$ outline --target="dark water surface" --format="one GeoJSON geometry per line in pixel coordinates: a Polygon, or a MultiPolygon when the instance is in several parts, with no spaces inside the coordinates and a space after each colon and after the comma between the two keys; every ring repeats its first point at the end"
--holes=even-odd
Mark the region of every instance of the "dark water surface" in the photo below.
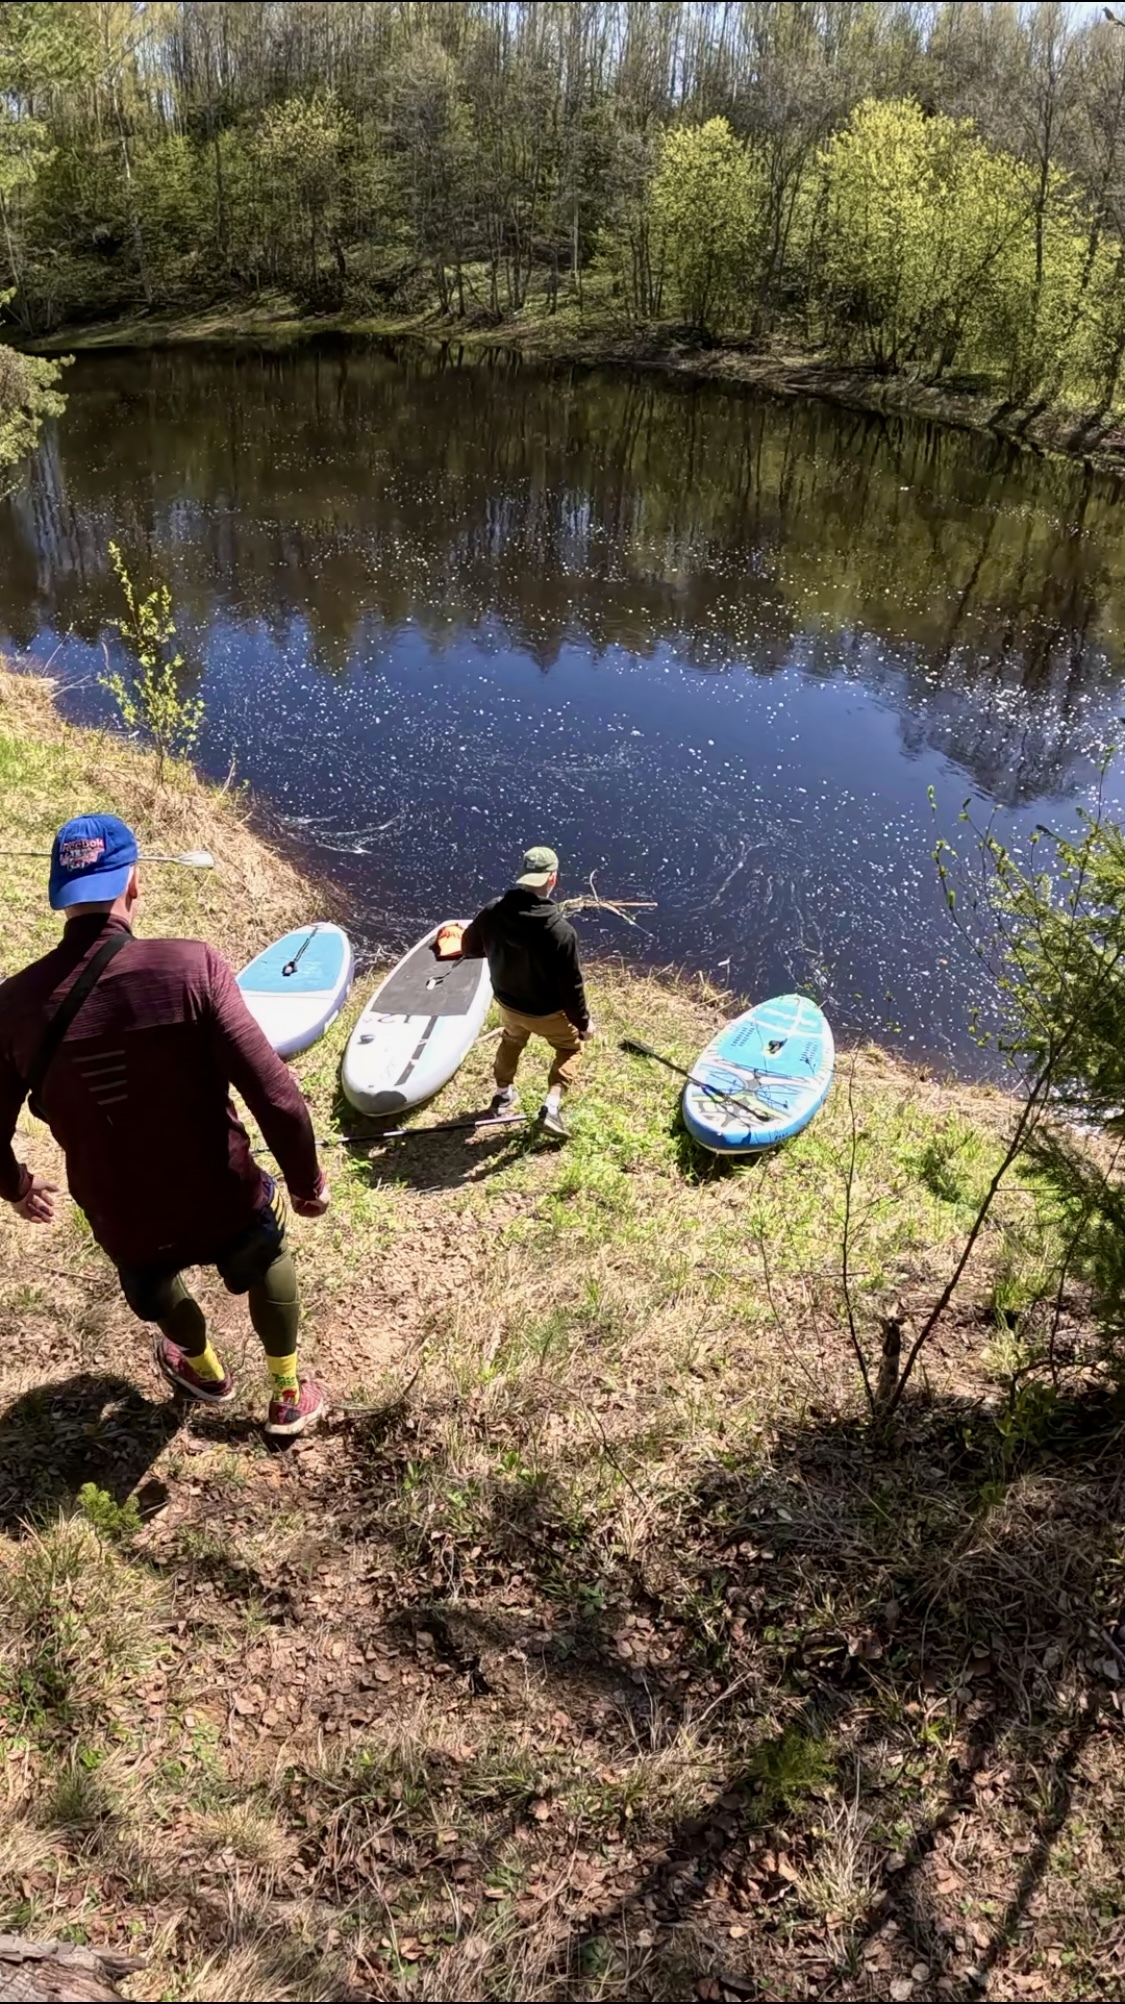
{"type": "Polygon", "coordinates": [[[588,945],[700,969],[750,995],[808,985],[843,1029],[896,1034],[910,1052],[974,1062],[966,1024],[976,984],[939,903],[930,852],[969,795],[1016,842],[1040,819],[1067,825],[1090,792],[1122,702],[1125,566],[1119,491],[1082,470],[966,434],[620,373],[541,372],[513,362],[338,344],[285,355],[188,350],[80,358],[68,376],[68,409],[0,514],[0,646],[54,659],[75,715],[107,718],[100,646],[116,603],[106,544],[117,537],[139,582],[161,574],[173,589],[183,646],[209,704],[202,763],[217,775],[233,760],[317,864],[347,885],[362,940],[385,948],[502,887],[523,844],[549,840],[563,853],[567,888],[658,901],[644,932],[584,918],[588,945]]]}

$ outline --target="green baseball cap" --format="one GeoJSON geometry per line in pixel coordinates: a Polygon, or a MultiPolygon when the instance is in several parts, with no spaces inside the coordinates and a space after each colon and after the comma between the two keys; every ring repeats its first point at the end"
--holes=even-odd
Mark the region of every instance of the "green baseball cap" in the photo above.
{"type": "Polygon", "coordinates": [[[533,846],[524,853],[522,872],[515,881],[518,887],[541,889],[558,870],[559,860],[555,851],[548,846],[533,846]]]}

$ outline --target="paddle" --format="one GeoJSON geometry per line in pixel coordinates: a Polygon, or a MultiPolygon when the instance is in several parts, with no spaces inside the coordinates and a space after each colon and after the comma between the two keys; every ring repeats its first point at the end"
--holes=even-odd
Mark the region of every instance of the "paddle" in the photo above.
{"type": "Polygon", "coordinates": [[[621,1049],[654,1060],[696,1086],[709,1097],[760,1119],[769,1119],[774,1117],[776,1110],[763,1101],[751,1102],[723,1092],[701,1080],[692,1072],[671,1061],[642,1040],[631,1036],[625,1036],[620,1041],[621,1049]]]}
{"type": "MultiPolygon", "coordinates": [[[[138,862],[148,865],[152,863],[173,864],[191,868],[209,869],[214,867],[214,858],[210,850],[200,849],[177,854],[151,853],[138,855],[138,862]]],[[[4,857],[32,858],[50,860],[52,851],[3,851],[4,857]]]]}
{"type": "MultiPolygon", "coordinates": [[[[526,1115],[522,1114],[465,1118],[413,1128],[408,1127],[385,1130],[381,1133],[364,1136],[331,1136],[318,1138],[316,1147],[371,1147],[386,1141],[440,1133],[519,1125],[525,1123],[526,1115]]],[[[272,1154],[271,1150],[264,1146],[252,1150],[256,1154],[272,1154]]]]}
{"type": "Polygon", "coordinates": [[[283,967],[282,971],[283,977],[290,977],[295,973],[301,959],[319,929],[319,925],[314,925],[297,952],[283,967]]]}
{"type": "Polygon", "coordinates": [[[416,1128],[405,1127],[385,1130],[381,1133],[365,1137],[339,1137],[339,1146],[374,1145],[387,1140],[409,1138],[414,1136],[524,1124],[526,1116],[522,1114],[465,1118],[432,1124],[416,1128]]]}

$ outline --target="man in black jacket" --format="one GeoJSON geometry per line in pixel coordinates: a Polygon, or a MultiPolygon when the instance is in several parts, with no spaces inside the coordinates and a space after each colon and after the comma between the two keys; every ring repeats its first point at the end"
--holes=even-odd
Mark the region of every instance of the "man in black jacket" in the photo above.
{"type": "Polygon", "coordinates": [[[561,1093],[575,1082],[583,1043],[592,1031],[574,930],[550,898],[558,880],[558,856],[549,847],[535,847],[525,852],[522,873],[508,891],[485,907],[466,929],[461,946],[464,957],[488,959],[493,990],[500,1008],[503,1028],[495,1063],[496,1095],[491,1107],[494,1114],[508,1112],[518,1104],[514,1081],[523,1050],[533,1035],[551,1044],[554,1054],[538,1123],[549,1133],[563,1139],[570,1133],[561,1113],[561,1093]]]}

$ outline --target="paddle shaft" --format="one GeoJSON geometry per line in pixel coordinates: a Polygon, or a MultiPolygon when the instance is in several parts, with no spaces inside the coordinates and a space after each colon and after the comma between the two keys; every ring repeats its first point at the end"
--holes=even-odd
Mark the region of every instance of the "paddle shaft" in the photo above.
{"type": "MultiPolygon", "coordinates": [[[[209,851],[200,850],[176,855],[159,853],[138,854],[137,862],[144,865],[156,863],[178,865],[183,867],[204,869],[215,868],[214,859],[209,851]]],[[[3,858],[25,858],[51,860],[52,851],[2,851],[3,858]]]]}
{"type": "Polygon", "coordinates": [[[387,1140],[409,1138],[416,1136],[524,1124],[526,1117],[522,1114],[452,1120],[416,1128],[405,1127],[386,1130],[382,1133],[366,1137],[349,1137],[329,1138],[323,1145],[340,1145],[347,1146],[374,1145],[387,1140]]]}
{"type": "Polygon", "coordinates": [[[672,1061],[638,1038],[626,1036],[621,1039],[621,1047],[625,1050],[658,1062],[674,1073],[696,1086],[705,1094],[723,1104],[731,1106],[760,1120],[769,1116],[761,1107],[755,1107],[746,1101],[725,1093],[701,1080],[692,1072],[672,1061]]]}
{"type": "Polygon", "coordinates": [[[282,970],[283,977],[289,977],[295,972],[300,961],[320,927],[315,924],[297,952],[290,961],[285,964],[282,970]]]}

